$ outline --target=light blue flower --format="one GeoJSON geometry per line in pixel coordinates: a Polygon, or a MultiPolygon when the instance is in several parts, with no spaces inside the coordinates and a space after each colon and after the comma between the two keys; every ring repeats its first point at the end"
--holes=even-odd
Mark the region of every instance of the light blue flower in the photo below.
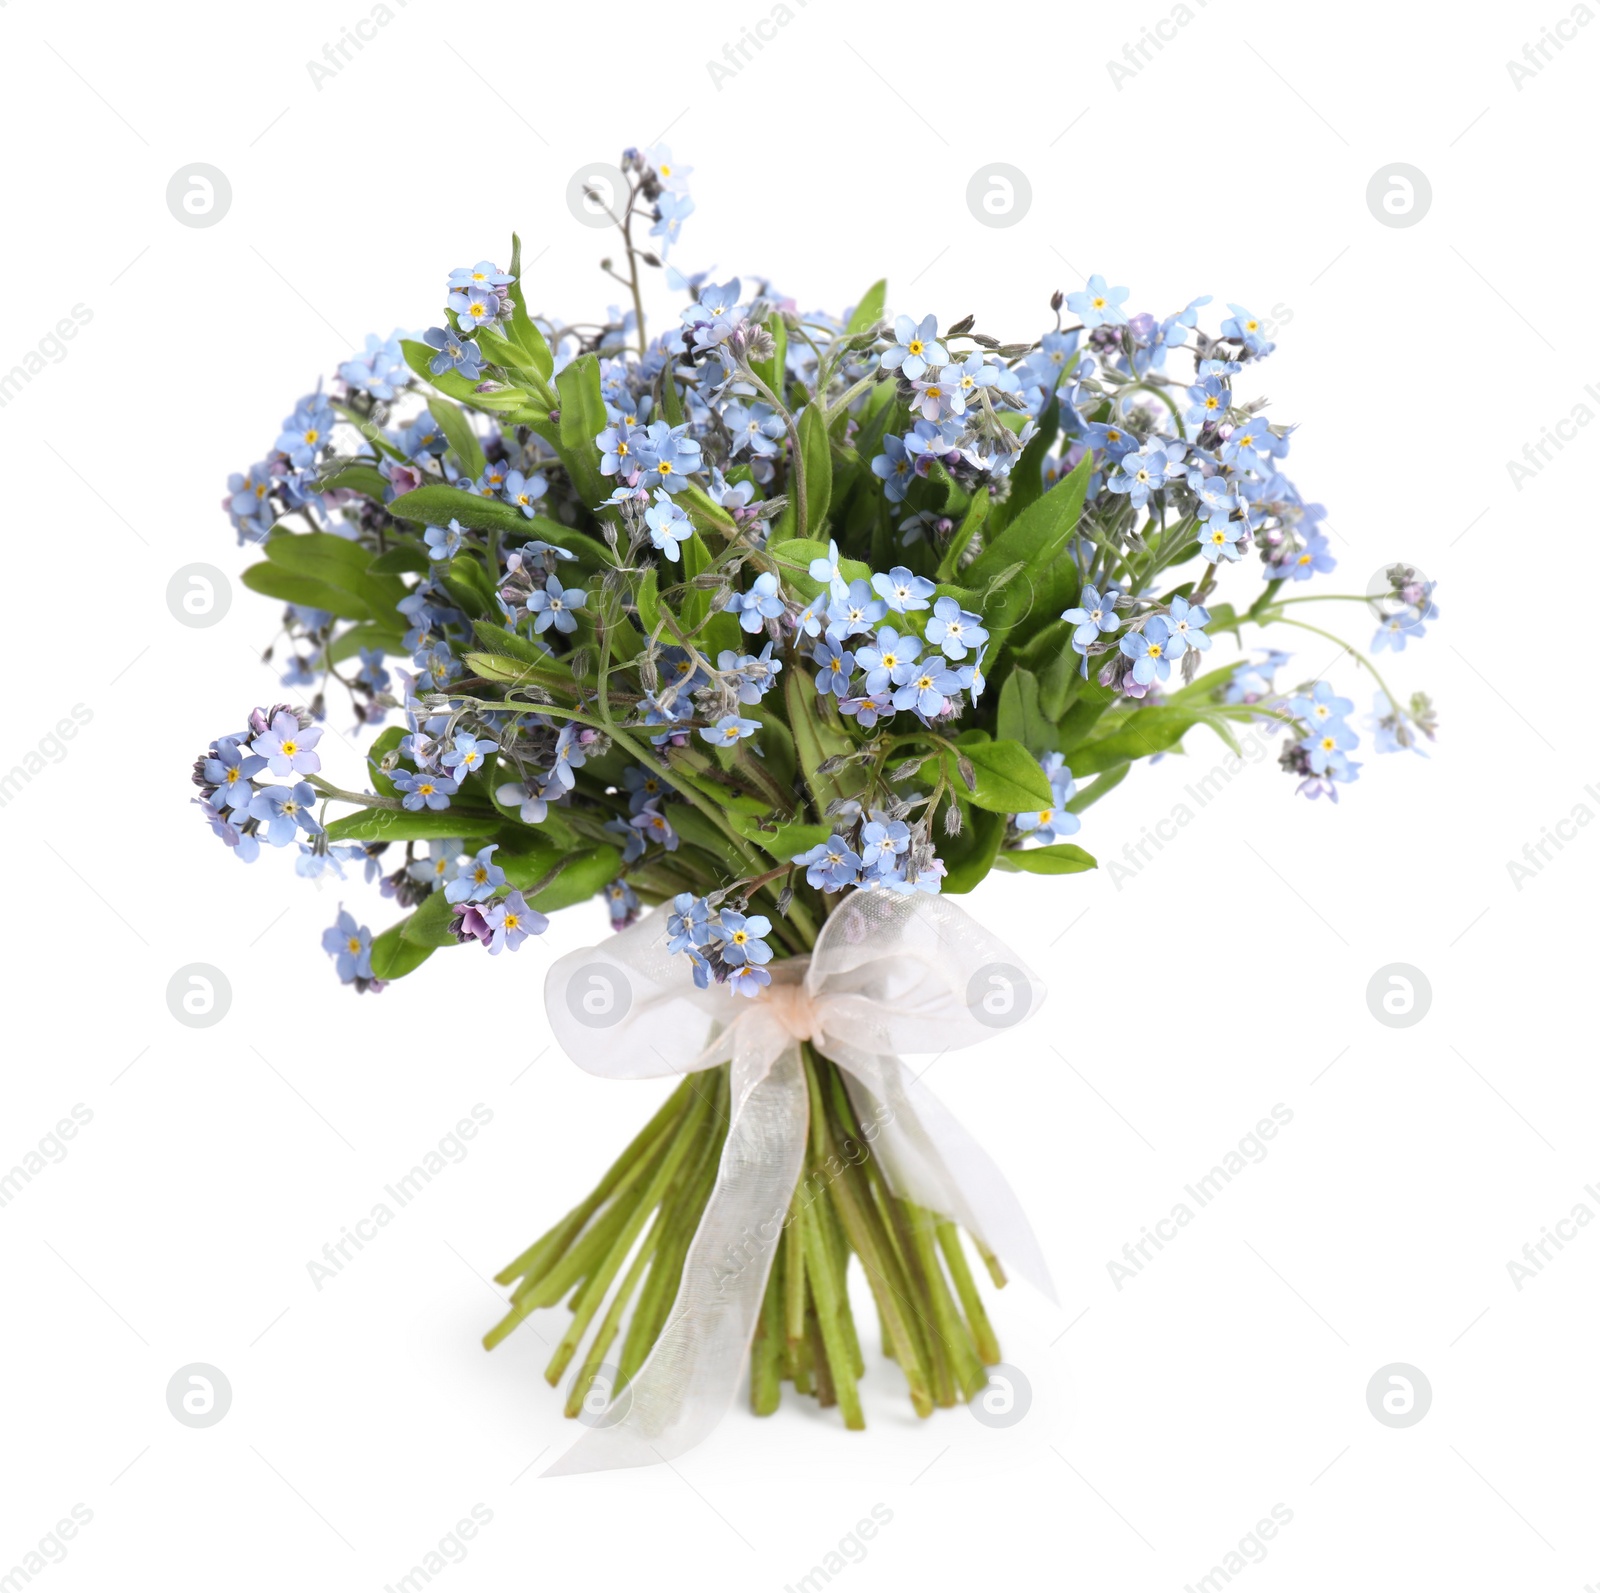
{"type": "Polygon", "coordinates": [[[504,871],[492,862],[492,855],[499,843],[490,843],[471,857],[463,856],[457,859],[457,877],[447,885],[445,891],[446,898],[450,903],[481,902],[490,898],[505,881],[504,871]]]}
{"type": "Polygon", "coordinates": [[[847,696],[855,664],[855,655],[842,647],[841,642],[831,636],[821,640],[811,653],[812,660],[817,666],[816,689],[820,695],[834,694],[839,697],[847,696]]]}
{"type": "Polygon", "coordinates": [[[308,782],[300,782],[293,786],[271,786],[257,791],[248,806],[248,815],[262,823],[265,838],[273,847],[284,847],[295,839],[299,830],[314,836],[323,832],[313,813],[317,794],[308,782]]]}
{"type": "Polygon", "coordinates": [[[832,597],[836,599],[844,597],[849,590],[850,584],[843,577],[839,567],[840,555],[836,541],[830,539],[827,557],[819,557],[810,561],[807,572],[813,580],[826,584],[832,597]]]}
{"type": "Polygon", "coordinates": [[[965,658],[969,650],[976,648],[988,640],[989,634],[982,624],[981,616],[963,610],[955,599],[949,596],[937,597],[925,629],[925,640],[941,649],[948,658],[958,661],[965,658]]]}
{"type": "Polygon", "coordinates": [[[1331,683],[1326,680],[1317,680],[1309,694],[1296,695],[1284,705],[1285,712],[1301,720],[1314,730],[1333,722],[1343,722],[1352,711],[1354,705],[1350,699],[1336,695],[1331,683]]]}
{"type": "Polygon", "coordinates": [[[532,518],[536,513],[537,503],[548,491],[548,482],[542,474],[536,473],[528,475],[516,470],[511,470],[506,477],[504,488],[505,501],[520,509],[525,518],[532,518]]]}
{"type": "MultiPolygon", "coordinates": [[[[453,331],[441,328],[431,328],[423,333],[423,342],[436,352],[430,362],[429,371],[436,376],[451,370],[470,381],[476,382],[481,375],[483,357],[476,344],[453,331]]],[[[430,446],[438,435],[427,427],[425,443],[414,446],[409,450],[412,457],[425,446],[430,446]]]]}
{"type": "Polygon", "coordinates": [[[786,610],[777,575],[769,571],[757,576],[749,592],[732,594],[727,604],[727,612],[738,614],[741,628],[752,634],[759,632],[767,620],[780,618],[786,610]]]}
{"type": "Polygon", "coordinates": [[[503,272],[491,261],[481,260],[471,267],[452,269],[446,285],[455,291],[481,287],[495,288],[510,285],[512,278],[503,272]]]}
{"type": "Polygon", "coordinates": [[[1242,525],[1221,513],[1212,516],[1199,532],[1200,550],[1206,560],[1214,564],[1223,559],[1235,562],[1242,556],[1238,544],[1242,534],[1242,525]]]}
{"type": "Polygon", "coordinates": [[[725,907],[718,916],[719,930],[723,943],[721,955],[724,962],[735,968],[745,963],[764,964],[771,960],[773,953],[763,938],[772,932],[769,918],[759,915],[747,916],[725,907]]]}
{"type": "Polygon", "coordinates": [[[545,791],[546,797],[570,790],[575,786],[575,771],[585,766],[587,759],[587,746],[582,737],[593,732],[584,732],[576,725],[569,723],[564,726],[558,735],[551,772],[546,783],[545,791]]]}
{"type": "Polygon", "coordinates": [[[456,863],[464,851],[464,842],[458,839],[436,839],[428,842],[429,852],[427,857],[412,861],[405,869],[410,878],[428,886],[432,890],[443,889],[455,872],[456,863]]]}
{"type": "Polygon", "coordinates": [[[903,502],[914,476],[914,461],[902,438],[891,433],[883,435],[882,444],[883,451],[871,460],[871,469],[885,484],[885,496],[892,502],[903,502]]]}
{"type": "Polygon", "coordinates": [[[459,789],[458,782],[451,778],[425,771],[414,772],[397,769],[391,776],[391,781],[402,797],[402,806],[409,811],[421,811],[424,807],[435,812],[450,807],[450,799],[459,789]]]}
{"type": "Polygon", "coordinates": [[[542,934],[548,927],[548,917],[529,906],[520,891],[512,890],[502,899],[494,901],[484,912],[483,916],[493,933],[488,948],[491,954],[497,955],[504,950],[515,950],[531,935],[542,934]]]}
{"type": "Polygon", "coordinates": [[[456,733],[453,749],[444,753],[441,763],[454,771],[454,778],[461,780],[481,767],[486,756],[498,749],[498,744],[492,740],[477,738],[469,732],[464,731],[456,733]]]}
{"type": "Polygon", "coordinates": [[[1116,613],[1115,600],[1119,594],[1115,588],[1108,588],[1104,596],[1092,585],[1086,585],[1082,590],[1077,607],[1063,612],[1060,618],[1076,627],[1072,637],[1074,649],[1081,651],[1099,638],[1100,634],[1113,632],[1122,624],[1116,613]]]}
{"type": "Polygon", "coordinates": [[[794,856],[790,861],[807,869],[807,882],[814,888],[832,892],[856,883],[862,866],[861,859],[852,849],[844,837],[836,834],[807,851],[794,856]]]}
{"type": "Polygon", "coordinates": [[[457,520],[452,517],[447,527],[429,526],[424,529],[424,540],[431,559],[437,563],[447,562],[458,553],[462,545],[464,533],[457,520]]]}
{"type": "Polygon", "coordinates": [[[373,977],[370,959],[372,932],[368,927],[359,925],[351,914],[341,907],[335,924],[323,932],[322,949],[335,958],[337,974],[342,983],[349,984],[358,978],[369,979],[373,977]]]}
{"type": "Polygon", "coordinates": [[[920,644],[914,637],[902,635],[891,626],[882,627],[870,645],[855,649],[855,663],[866,672],[865,689],[870,695],[886,690],[893,680],[896,672],[913,664],[920,655],[920,644]]]}
{"type": "Polygon", "coordinates": [[[551,573],[543,590],[536,590],[528,600],[528,610],[534,617],[534,631],[540,634],[554,625],[558,632],[571,635],[577,628],[577,613],[586,604],[587,592],[582,588],[564,588],[559,575],[551,573]]]}
{"type": "Polygon", "coordinates": [[[841,641],[851,636],[869,632],[888,612],[888,603],[875,596],[868,582],[859,578],[852,581],[845,592],[830,601],[827,608],[827,634],[830,639],[841,641]]]}
{"type": "Polygon", "coordinates": [[[500,329],[503,311],[500,296],[492,287],[483,282],[450,292],[446,307],[456,314],[458,329],[463,332],[471,332],[483,327],[496,332],[500,329]]]}
{"type": "Polygon", "coordinates": [[[926,659],[901,665],[893,673],[895,688],[890,698],[896,710],[915,711],[925,719],[932,719],[944,710],[947,698],[956,695],[962,688],[962,679],[951,670],[939,654],[929,654],[926,659]]]}
{"type": "Polygon", "coordinates": [[[759,731],[761,727],[759,721],[745,719],[731,713],[721,717],[713,727],[702,727],[700,733],[701,739],[715,746],[731,746],[759,731]]]}
{"type": "Polygon", "coordinates": [[[1130,293],[1126,287],[1109,288],[1103,276],[1096,274],[1089,277],[1086,291],[1068,293],[1066,300],[1067,308],[1079,318],[1085,328],[1092,329],[1107,324],[1127,324],[1128,317],[1122,307],[1130,293]]]}
{"type": "Polygon", "coordinates": [[[1141,685],[1147,685],[1156,680],[1166,680],[1170,675],[1170,660],[1183,652],[1183,644],[1174,642],[1167,622],[1161,615],[1154,615],[1145,620],[1141,631],[1125,633],[1120,640],[1120,651],[1133,660],[1132,677],[1141,685]]]}
{"type": "Polygon", "coordinates": [[[747,448],[754,457],[770,457],[778,451],[778,440],[784,436],[785,423],[769,405],[753,402],[749,405],[733,402],[726,406],[722,417],[732,439],[731,453],[735,457],[747,448]]]}
{"type": "Polygon", "coordinates": [[[1182,597],[1173,597],[1167,619],[1172,641],[1178,646],[1178,653],[1188,650],[1202,652],[1210,649],[1213,640],[1202,629],[1210,622],[1209,612],[1201,605],[1193,605],[1182,597]]]}
{"type": "Polygon", "coordinates": [[[928,598],[935,594],[935,582],[916,575],[906,567],[896,566],[887,574],[874,574],[871,579],[872,587],[884,601],[891,612],[904,613],[922,610],[929,608],[928,598]]]}
{"type": "Polygon", "coordinates": [[[651,544],[673,562],[679,561],[679,546],[694,534],[694,527],[689,517],[664,488],[657,488],[655,495],[655,503],[644,513],[651,544]]]}
{"type": "Polygon", "coordinates": [[[897,317],[895,324],[896,343],[880,355],[880,364],[885,371],[898,369],[908,381],[915,381],[931,366],[942,366],[949,363],[949,355],[944,345],[937,338],[937,318],[930,314],[919,323],[904,315],[897,317]]]}

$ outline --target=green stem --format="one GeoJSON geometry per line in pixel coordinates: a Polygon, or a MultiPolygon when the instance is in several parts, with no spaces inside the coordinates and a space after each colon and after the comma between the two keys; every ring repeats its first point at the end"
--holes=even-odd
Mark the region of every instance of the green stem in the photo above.
{"type": "Polygon", "coordinates": [[[1279,623],[1306,630],[1336,644],[1343,651],[1348,653],[1355,661],[1369,672],[1388,698],[1393,708],[1399,713],[1404,714],[1405,708],[1370,661],[1344,639],[1310,624],[1280,615],[1262,623],[1279,623]]]}

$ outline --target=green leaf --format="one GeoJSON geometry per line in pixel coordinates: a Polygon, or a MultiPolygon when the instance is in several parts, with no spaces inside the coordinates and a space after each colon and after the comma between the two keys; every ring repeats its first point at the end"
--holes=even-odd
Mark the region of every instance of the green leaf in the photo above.
{"type": "Polygon", "coordinates": [[[422,549],[405,544],[392,547],[374,558],[369,568],[371,573],[379,575],[410,573],[426,574],[429,569],[431,561],[422,549]]]}
{"type": "Polygon", "coordinates": [[[691,631],[697,628],[708,612],[713,594],[708,590],[697,588],[691,583],[711,566],[711,554],[697,530],[679,545],[680,557],[686,589],[682,598],[681,611],[682,625],[691,631]]]}
{"type": "Polygon", "coordinates": [[[485,461],[482,447],[464,413],[459,406],[440,399],[431,398],[427,401],[429,410],[443,431],[468,480],[474,481],[482,474],[485,461]]]}
{"type": "Polygon", "coordinates": [[[1066,805],[1067,811],[1077,814],[1081,814],[1122,782],[1132,769],[1132,763],[1124,763],[1114,768],[1100,773],[1086,789],[1080,791],[1066,805]]]}
{"type": "Polygon", "coordinates": [[[509,272],[513,279],[510,291],[513,309],[509,330],[509,340],[523,357],[522,363],[536,372],[544,382],[549,383],[553,370],[553,357],[544,336],[535,324],[528,309],[526,291],[521,274],[521,248],[519,236],[513,232],[511,266],[509,272]]]}
{"type": "Polygon", "coordinates": [[[787,329],[782,313],[775,310],[768,316],[767,327],[774,340],[774,352],[770,359],[763,361],[751,361],[751,369],[781,402],[783,398],[786,378],[787,329]]]}
{"type": "Polygon", "coordinates": [[[794,739],[797,767],[807,783],[816,812],[822,813],[833,798],[844,793],[839,776],[824,776],[817,771],[827,758],[848,753],[854,747],[851,739],[832,716],[836,711],[817,693],[804,671],[792,667],[784,671],[786,716],[794,739]]]}
{"type": "Polygon", "coordinates": [[[971,891],[985,878],[995,862],[1006,832],[1006,816],[997,812],[989,812],[962,802],[963,830],[959,837],[939,839],[939,852],[946,864],[947,872],[941,884],[941,894],[961,894],[971,891]]]}
{"type": "Polygon", "coordinates": [[[357,655],[362,647],[377,648],[392,654],[404,654],[408,652],[403,647],[403,633],[399,630],[367,622],[359,622],[334,638],[327,651],[328,661],[337,664],[357,655]]]}
{"type": "Polygon", "coordinates": [[[397,979],[413,971],[431,956],[435,948],[419,944],[404,937],[403,931],[406,920],[401,920],[373,938],[370,949],[370,964],[375,977],[385,980],[397,979]]]}
{"type": "Polygon", "coordinates": [[[497,814],[466,811],[458,808],[435,811],[425,809],[414,812],[402,809],[367,808],[334,821],[327,826],[328,839],[333,842],[406,841],[477,837],[492,835],[503,823],[497,814]]]}
{"type": "Polygon", "coordinates": [[[788,862],[829,838],[833,832],[833,826],[826,824],[804,823],[780,823],[766,828],[756,817],[740,814],[730,815],[734,827],[748,840],[759,846],[776,861],[788,862]]]}
{"type": "Polygon", "coordinates": [[[401,934],[403,939],[420,947],[442,949],[458,943],[450,928],[454,916],[444,890],[440,889],[429,895],[409,917],[401,921],[401,934]]]}
{"type": "Polygon", "coordinates": [[[392,798],[398,795],[390,776],[381,769],[380,764],[388,753],[397,749],[408,732],[404,725],[394,725],[383,730],[367,750],[366,758],[369,777],[377,794],[392,798]]]}
{"type": "Polygon", "coordinates": [[[869,288],[858,303],[850,318],[846,330],[848,336],[865,332],[883,318],[887,284],[885,279],[880,279],[869,288]]]}
{"type": "Polygon", "coordinates": [[[976,561],[962,574],[969,585],[979,589],[1010,565],[1021,562],[1042,573],[1062,551],[1077,528],[1092,466],[1092,456],[1087,456],[1070,475],[1028,507],[988,545],[976,561]]]}
{"type": "Polygon", "coordinates": [[[240,578],[246,588],[281,601],[323,610],[344,618],[366,621],[377,618],[368,602],[348,589],[310,576],[297,574],[272,561],[265,561],[245,569],[240,578]]]}
{"type": "Polygon", "coordinates": [[[590,898],[610,884],[621,870],[622,854],[613,847],[602,845],[575,852],[564,853],[552,866],[561,870],[549,884],[526,899],[540,912],[552,913],[590,898]]]}
{"type": "Polygon", "coordinates": [[[585,354],[565,367],[556,381],[560,403],[559,440],[560,455],[584,504],[592,507],[609,496],[610,484],[600,471],[600,452],[595,439],[609,424],[602,396],[598,361],[594,354],[585,354]]]}
{"type": "Polygon", "coordinates": [[[686,804],[668,802],[663,810],[682,841],[708,855],[733,879],[746,873],[744,861],[737,850],[719,828],[697,808],[686,804]]]}
{"type": "Polygon", "coordinates": [[[532,523],[510,504],[453,486],[433,484],[399,495],[388,507],[392,517],[425,526],[446,526],[451,519],[470,529],[499,531],[511,535],[532,535],[528,528],[532,523]]]}
{"type": "Polygon", "coordinates": [[[1138,709],[1121,718],[1107,735],[1074,746],[1066,755],[1076,776],[1100,772],[1172,749],[1195,724],[1208,724],[1235,753],[1239,745],[1229,726],[1230,715],[1215,706],[1183,707],[1164,704],[1138,709]]]}
{"type": "Polygon", "coordinates": [[[1054,806],[1054,797],[1040,763],[1019,743],[1012,740],[983,741],[962,739],[958,742],[961,754],[969,761],[976,778],[976,790],[969,790],[953,759],[946,753],[947,776],[957,794],[974,805],[990,811],[1005,814],[1042,810],[1054,806]]]}
{"type": "Polygon", "coordinates": [[[1070,844],[1057,844],[1040,848],[1021,849],[1002,852],[996,860],[998,866],[1007,870],[1042,875],[1062,875],[1092,870],[1098,867],[1095,857],[1078,847],[1070,844]]]}
{"type": "Polygon", "coordinates": [[[646,635],[655,636],[662,627],[661,607],[658,592],[658,578],[656,569],[653,564],[646,571],[635,593],[635,608],[646,635]]]}
{"type": "Polygon", "coordinates": [[[323,479],[322,490],[342,489],[357,492],[382,505],[388,484],[374,464],[360,462],[347,464],[334,475],[323,479]]]}
{"type": "Polygon", "coordinates": [[[1011,492],[995,514],[996,529],[1003,529],[1044,494],[1043,468],[1059,429],[1059,402],[1053,395],[1039,418],[1039,430],[1026,446],[1011,469],[1011,492]]]}
{"type": "Polygon", "coordinates": [[[801,464],[807,496],[807,522],[805,530],[808,537],[822,535],[825,530],[832,486],[832,465],[831,448],[826,425],[819,405],[812,403],[803,411],[798,424],[802,458],[801,464]]]}
{"type": "Polygon", "coordinates": [[[370,568],[372,553],[360,543],[327,532],[294,533],[278,530],[262,546],[269,561],[290,573],[342,588],[361,600],[376,618],[393,616],[395,605],[407,596],[407,586],[396,576],[374,574],[370,568]]]}
{"type": "Polygon", "coordinates": [[[960,525],[953,534],[950,542],[938,566],[935,578],[938,583],[953,582],[962,555],[982,529],[989,514],[991,501],[989,489],[986,485],[975,494],[960,525]]]}
{"type": "Polygon", "coordinates": [[[570,693],[574,690],[574,679],[570,672],[561,670],[552,659],[542,665],[533,663],[495,651],[466,653],[463,661],[474,673],[483,679],[510,686],[536,685],[570,693]]]}
{"type": "Polygon", "coordinates": [[[491,653],[546,669],[558,669],[557,661],[535,642],[503,626],[484,620],[474,622],[474,636],[491,653]]]}
{"type": "Polygon", "coordinates": [[[1047,719],[1040,708],[1038,679],[1032,672],[1023,668],[1015,668],[1008,674],[1000,690],[996,721],[996,735],[1002,739],[1016,741],[1036,755],[1056,749],[1057,735],[1055,725],[1047,719]]]}

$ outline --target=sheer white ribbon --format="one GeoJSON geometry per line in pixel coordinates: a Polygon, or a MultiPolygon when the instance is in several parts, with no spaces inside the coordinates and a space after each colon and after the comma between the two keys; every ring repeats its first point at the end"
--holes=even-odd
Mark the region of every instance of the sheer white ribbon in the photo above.
{"type": "Polygon", "coordinates": [[[811,956],[771,963],[773,985],[752,1001],[718,986],[696,991],[684,958],[667,952],[667,911],[659,909],[602,945],[569,953],[554,964],[546,980],[546,1008],[556,1039],[571,1059],[591,1073],[613,1078],[670,1077],[731,1062],[731,1117],[716,1182],[691,1246],[668,1322],[633,1381],[546,1475],[645,1465],[671,1459],[703,1440],[721,1419],[739,1387],[774,1254],[803,1166],[810,1111],[799,1045],[805,1039],[844,1071],[863,1129],[876,1122],[875,1150],[896,1193],[959,1223],[1053,1300],[1053,1285],[1027,1218],[997,1165],[899,1060],[899,1053],[940,1053],[990,1038],[1030,1015],[1043,1000],[1043,985],[1013,953],[946,897],[854,891],[830,914],[811,956]]]}

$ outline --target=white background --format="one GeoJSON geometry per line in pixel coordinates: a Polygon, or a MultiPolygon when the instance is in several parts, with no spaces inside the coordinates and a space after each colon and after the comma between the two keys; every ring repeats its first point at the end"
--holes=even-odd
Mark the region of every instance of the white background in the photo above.
{"type": "MultiPolygon", "coordinates": [[[[1587,1227],[1519,1292],[1505,1265],[1600,1182],[1591,1016],[1596,831],[1586,828],[1518,891],[1506,866],[1600,782],[1586,684],[1593,584],[1590,430],[1517,490],[1505,466],[1599,382],[1590,171],[1600,27],[1587,24],[1519,89],[1505,63],[1566,9],[1350,3],[1333,12],[1213,0],[1120,87],[1104,66],[1167,9],[811,3],[720,88],[705,63],[769,12],[761,5],[475,8],[412,0],[320,88],[305,64],[367,12],[348,5],[60,7],[15,0],[0,9],[7,235],[0,267],[0,371],[82,304],[93,320],[0,414],[7,500],[8,766],[80,703],[93,720],[0,814],[8,888],[2,1170],[80,1102],[94,1119],[0,1214],[0,1575],[78,1502],[94,1513],[45,1588],[384,1588],[479,1503],[494,1514],[444,1587],[793,1585],[880,1502],[894,1519],[840,1575],[850,1588],[975,1585],[997,1575],[1078,1588],[1179,1589],[1200,1579],[1279,1502],[1294,1519],[1239,1576],[1252,1588],[1578,1588],[1598,1580],[1593,1308],[1600,1233],[1587,1227]],[[1245,772],[1131,878],[993,879],[969,903],[1049,977],[1046,1014],[1001,1044],[941,1059],[930,1081],[1003,1162],[1038,1227],[1061,1291],[1060,1309],[1013,1286],[992,1302],[1007,1359],[1032,1385],[1026,1417],[997,1431],[960,1409],[917,1423],[869,1331],[866,1434],[793,1400],[763,1423],[742,1407],[674,1469],[540,1481],[575,1431],[540,1378],[553,1313],[487,1357],[476,1341],[499,1313],[489,1276],[579,1196],[651,1108],[654,1091],[583,1076],[550,1047],[538,992],[548,958],[605,933],[598,903],[568,912],[515,959],[448,954],[376,999],[341,990],[317,941],[342,896],[376,928],[393,913],[371,890],[296,880],[283,854],[242,869],[186,808],[190,758],[276,689],[259,661],[276,609],[240,587],[214,629],[176,624],[164,592],[183,564],[244,565],[218,504],[227,473],[262,457],[296,399],[373,331],[430,324],[445,272],[524,239],[535,307],[592,320],[617,296],[563,198],[575,170],[667,129],[698,200],[676,261],[773,276],[805,306],[843,307],[886,273],[893,307],[1027,339],[1047,326],[1046,297],[1098,269],[1159,315],[1206,291],[1280,319],[1280,352],[1258,373],[1276,418],[1303,422],[1288,465],[1306,495],[1328,504],[1343,591],[1399,558],[1437,578],[1444,619],[1386,670],[1397,690],[1433,692],[1444,726],[1429,759],[1372,756],[1338,808],[1300,801],[1269,759],[1245,772]],[[467,1153],[319,1293],[306,1266],[478,1102],[494,1113],[467,1153]],[[1269,1151],[1121,1291],[1106,1266],[1278,1102],[1294,1114],[1269,1151]],[[978,226],[963,199],[970,176],[994,160],[1028,173],[1033,208],[1013,229],[978,226]],[[168,1378],[196,1360],[224,1370],[234,1402],[220,1425],[192,1431],[167,1412],[168,1378]],[[164,996],[174,970],[201,961],[225,971],[233,1007],[209,1030],[175,1023],[164,996]],[[169,178],[194,161],[227,173],[232,209],[210,229],[180,227],[164,201],[169,178]],[[1373,172],[1401,161],[1427,174],[1433,206],[1415,227],[1380,226],[1364,199],[1373,172]],[[1392,1361],[1426,1373],[1432,1409],[1404,1431],[1369,1414],[1367,1381],[1392,1361]],[[1374,1021],[1367,981],[1395,961],[1425,973],[1433,1004],[1410,1029],[1374,1021]]],[[[1078,838],[1109,862],[1222,756],[1196,731],[1187,757],[1137,771],[1078,838]]],[[[1316,636],[1274,638],[1368,709],[1372,683],[1316,636]]],[[[1367,644],[1364,609],[1296,609],[1367,644]]],[[[324,772],[354,777],[354,751],[329,733],[324,772]]]]}

